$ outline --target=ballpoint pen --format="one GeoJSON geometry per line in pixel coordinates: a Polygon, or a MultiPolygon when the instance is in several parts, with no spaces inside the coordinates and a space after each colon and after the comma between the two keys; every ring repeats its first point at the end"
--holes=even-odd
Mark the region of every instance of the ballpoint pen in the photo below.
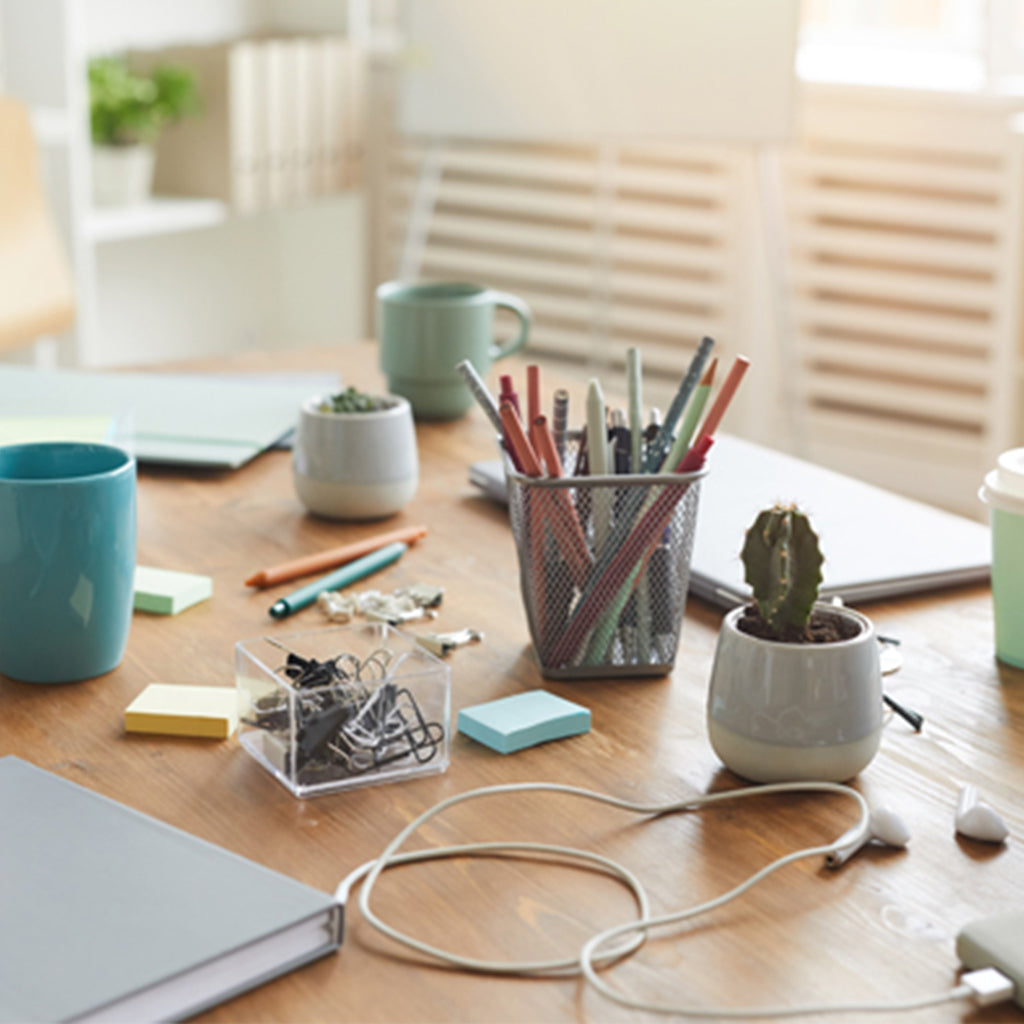
{"type": "Polygon", "coordinates": [[[632,457],[631,434],[630,428],[626,424],[626,416],[623,410],[616,408],[611,411],[611,425],[610,429],[614,472],[618,474],[629,474],[632,470],[632,457]]]}
{"type": "Polygon", "coordinates": [[[316,601],[320,594],[325,591],[338,589],[351,584],[397,561],[407,549],[409,545],[403,542],[394,542],[349,563],[334,572],[329,574],[275,602],[269,610],[269,614],[276,619],[284,618],[316,601]]]}
{"type": "Polygon", "coordinates": [[[536,450],[537,440],[535,434],[535,424],[537,417],[541,415],[540,400],[540,367],[535,364],[529,364],[526,369],[527,377],[527,411],[525,424],[528,437],[536,450]]]}
{"type": "Polygon", "coordinates": [[[566,438],[568,426],[569,392],[565,389],[560,388],[555,391],[553,399],[552,426],[553,439],[560,460],[564,465],[566,454],[566,438]]]}
{"type": "MultiPolygon", "coordinates": [[[[604,476],[611,473],[611,462],[607,434],[606,408],[602,388],[595,377],[588,382],[586,398],[586,416],[589,463],[592,476],[604,476]]],[[[611,496],[603,485],[597,484],[591,490],[594,538],[594,549],[596,554],[602,551],[611,527],[611,496]]]]}
{"type": "Polygon", "coordinates": [[[637,473],[642,471],[643,442],[642,409],[642,378],[640,349],[636,347],[632,347],[627,350],[626,359],[628,403],[628,425],[631,443],[631,461],[630,472],[637,473]]]}

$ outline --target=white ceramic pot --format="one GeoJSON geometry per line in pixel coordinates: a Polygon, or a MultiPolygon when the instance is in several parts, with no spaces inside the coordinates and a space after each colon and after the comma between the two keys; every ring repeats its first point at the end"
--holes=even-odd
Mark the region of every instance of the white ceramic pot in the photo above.
{"type": "Polygon", "coordinates": [[[343,413],[320,411],[321,397],[310,399],[301,407],[293,450],[293,480],[299,498],[311,512],[328,518],[356,520],[382,518],[396,513],[415,495],[418,484],[418,455],[411,408],[403,397],[383,396],[385,407],[379,410],[343,413]]]}
{"type": "Polygon", "coordinates": [[[123,146],[93,146],[91,163],[94,204],[101,206],[136,205],[147,201],[151,196],[155,162],[155,151],[151,145],[127,145],[123,146]]]}
{"type": "Polygon", "coordinates": [[[726,617],[719,634],[708,694],[707,719],[710,742],[723,763],[741,777],[758,782],[797,780],[845,781],[868,766],[879,746],[883,720],[882,684],[877,640],[872,622],[855,610],[829,605],[817,605],[818,609],[855,621],[861,631],[851,639],[831,643],[797,644],[769,641],[746,634],[737,627],[744,608],[733,609],[726,617]]]}

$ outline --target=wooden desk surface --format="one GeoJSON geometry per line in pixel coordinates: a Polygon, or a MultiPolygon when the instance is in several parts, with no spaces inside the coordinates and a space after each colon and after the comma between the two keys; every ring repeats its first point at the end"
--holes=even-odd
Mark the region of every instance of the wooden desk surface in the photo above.
{"type": "MultiPolygon", "coordinates": [[[[705,735],[704,700],[720,613],[694,600],[688,606],[675,672],[655,680],[544,683],[535,665],[519,594],[515,549],[504,510],[479,496],[466,479],[469,462],[496,454],[489,425],[477,409],[460,422],[419,426],[422,484],[414,501],[386,524],[336,524],[306,516],[293,491],[288,453],[271,452],[232,474],[143,468],[139,486],[139,562],[212,575],[214,598],[175,617],[135,615],[124,664],[105,677],[64,687],[33,686],[0,679],[0,748],[325,891],[382,849],[404,824],[442,799],[485,784],[543,780],[594,788],[634,800],[665,801],[740,783],[718,763],[705,735]],[[486,640],[451,654],[452,709],[541,686],[591,708],[592,732],[505,757],[456,734],[447,773],[302,801],[295,799],[232,740],[210,741],[125,735],[124,707],[149,681],[232,685],[235,641],[326,625],[316,606],[280,623],[270,620],[267,607],[294,583],[255,593],[241,582],[257,568],[414,522],[428,525],[430,536],[366,585],[385,590],[422,581],[447,588],[436,629],[481,628],[486,640]]],[[[1024,674],[995,663],[988,588],[974,588],[866,608],[882,632],[901,638],[905,667],[886,682],[889,693],[927,716],[922,734],[895,717],[887,725],[880,753],[856,783],[870,802],[894,807],[914,832],[907,851],[865,850],[838,873],[803,860],[677,936],[653,940],[612,977],[635,992],[703,1005],[796,1004],[864,999],[895,1000],[945,991],[956,981],[955,933],[965,922],[1024,902],[1024,674]],[[1012,838],[997,848],[955,837],[953,812],[962,783],[974,783],[1007,820],[1012,838]]],[[[623,862],[645,881],[658,914],[719,894],[785,851],[829,841],[851,824],[856,811],[840,797],[768,797],[653,821],[561,796],[535,795],[470,802],[431,824],[414,846],[512,837],[591,848],[623,862]]],[[[340,953],[216,1008],[202,1018],[213,1021],[605,1021],[638,1019],[573,979],[532,980],[471,976],[421,962],[377,936],[350,906],[345,943],[340,953]]],[[[375,903],[382,917],[426,940],[480,957],[517,958],[575,952],[594,931],[626,919],[634,911],[627,893],[603,875],[552,865],[473,859],[395,869],[382,878],[375,903]]],[[[239,367],[339,370],[347,384],[378,388],[375,348],[360,345],[312,353],[247,357],[239,367]]],[[[958,1021],[970,1012],[963,1003],[908,1015],[909,1021],[958,1021]]],[[[1007,1006],[970,1016],[972,1020],[1024,1020],[1024,1013],[1007,1006]]]]}

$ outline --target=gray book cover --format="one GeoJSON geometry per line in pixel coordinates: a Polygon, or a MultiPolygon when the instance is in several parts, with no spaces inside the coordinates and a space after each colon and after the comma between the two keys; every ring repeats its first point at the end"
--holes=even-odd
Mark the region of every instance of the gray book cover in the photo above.
{"type": "Polygon", "coordinates": [[[9,755],[0,761],[0,1021],[28,1021],[182,1019],[339,947],[343,912],[332,897],[9,755]]]}

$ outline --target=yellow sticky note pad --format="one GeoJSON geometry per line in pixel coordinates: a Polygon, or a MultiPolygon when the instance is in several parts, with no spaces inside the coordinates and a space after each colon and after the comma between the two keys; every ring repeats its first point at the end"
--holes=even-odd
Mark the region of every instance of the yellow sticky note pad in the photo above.
{"type": "Polygon", "coordinates": [[[131,732],[216,738],[226,738],[234,733],[238,725],[238,691],[233,687],[221,687],[152,683],[145,688],[125,710],[125,730],[131,732]]]}

